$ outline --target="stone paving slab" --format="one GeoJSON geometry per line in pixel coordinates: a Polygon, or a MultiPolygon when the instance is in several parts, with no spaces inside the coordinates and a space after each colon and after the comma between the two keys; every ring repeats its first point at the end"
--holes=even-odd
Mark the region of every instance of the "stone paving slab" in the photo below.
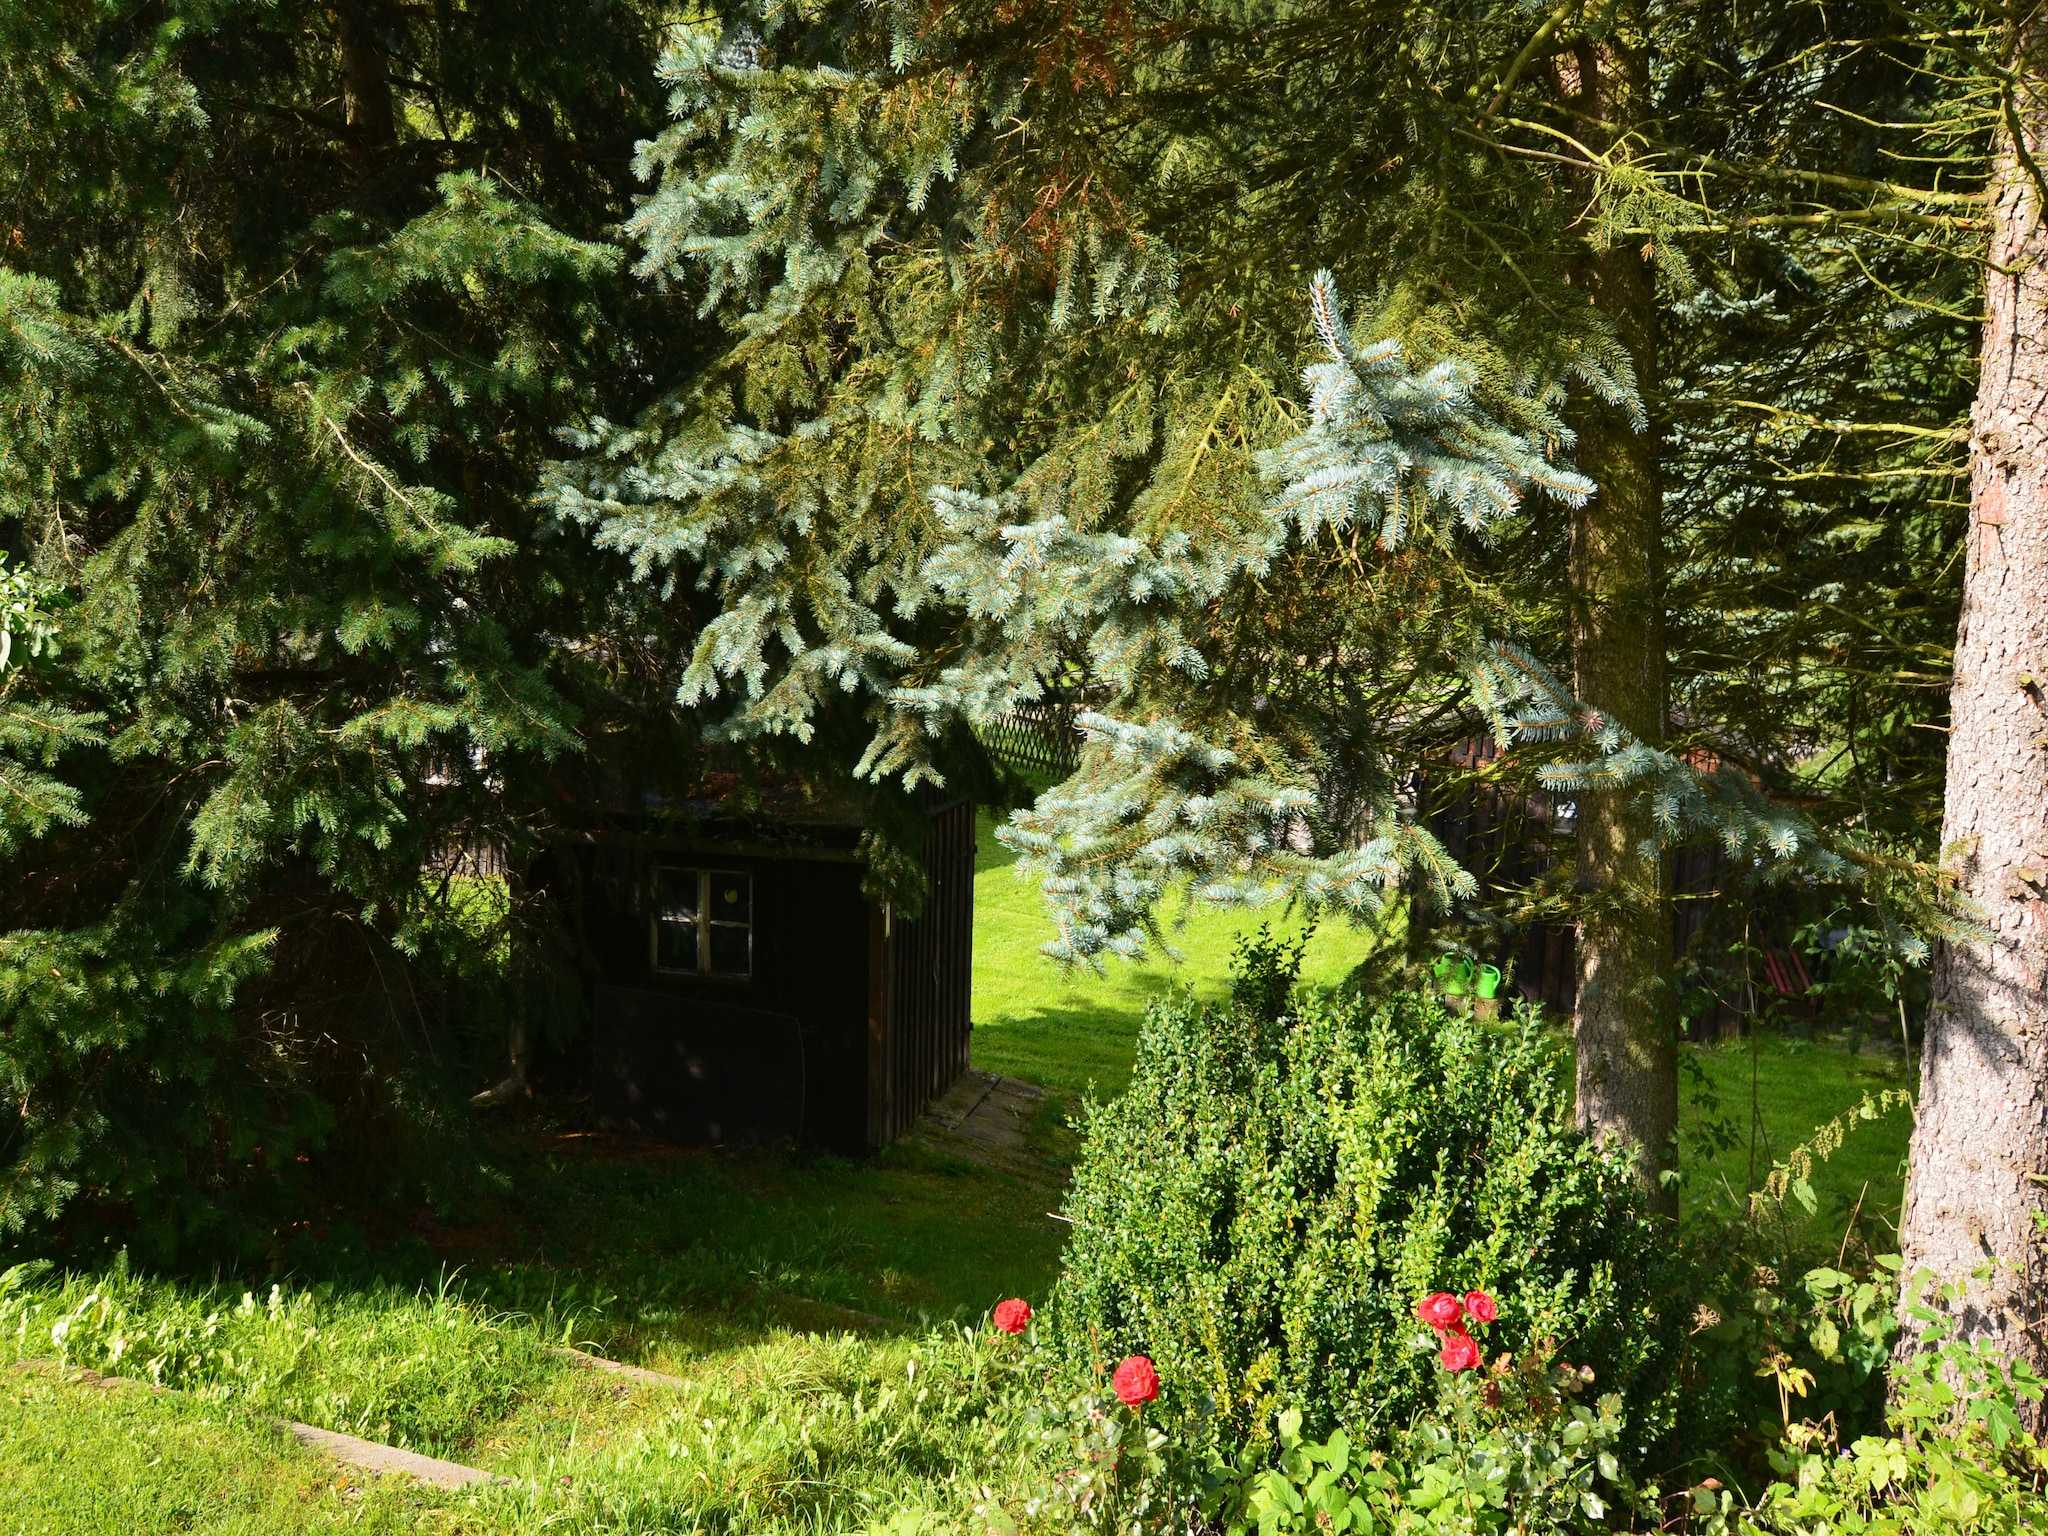
{"type": "Polygon", "coordinates": [[[1041,1155],[1030,1143],[1030,1130],[1047,1095],[1043,1086],[970,1068],[933,1104],[907,1138],[916,1144],[1053,1189],[1065,1184],[1066,1171],[1041,1155]]]}
{"type": "Polygon", "coordinates": [[[569,1361],[582,1368],[617,1376],[635,1384],[675,1389],[687,1387],[691,1384],[685,1379],[602,1357],[566,1346],[556,1346],[553,1351],[558,1357],[569,1361]]]}
{"type": "Polygon", "coordinates": [[[511,1480],[468,1466],[291,1421],[282,1426],[301,1444],[324,1453],[345,1465],[377,1475],[399,1473],[431,1486],[452,1489],[485,1482],[508,1486],[511,1480]]]}

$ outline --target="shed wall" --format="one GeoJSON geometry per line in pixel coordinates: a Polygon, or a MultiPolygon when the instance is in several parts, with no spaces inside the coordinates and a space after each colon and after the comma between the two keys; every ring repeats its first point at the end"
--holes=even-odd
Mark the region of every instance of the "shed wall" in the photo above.
{"type": "Polygon", "coordinates": [[[847,846],[776,850],[627,833],[600,834],[557,848],[550,880],[582,938],[591,982],[592,1087],[601,1115],[623,1130],[685,1142],[780,1134],[797,1118],[804,1144],[849,1154],[882,1147],[904,1132],[969,1066],[976,813],[972,803],[933,801],[925,852],[929,897],[920,918],[905,922],[861,894],[862,867],[847,846]],[[736,871],[751,877],[754,915],[752,976],[743,982],[654,970],[650,942],[654,872],[660,866],[736,871]],[[759,1085],[739,1082],[748,1058],[744,1033],[759,1024],[761,1069],[788,1083],[786,1035],[792,1018],[801,1042],[799,1105],[776,1114],[759,1085]],[[700,1080],[706,1072],[736,1087],[708,1092],[700,1080]]]}
{"type": "Polygon", "coordinates": [[[975,806],[957,800],[934,807],[924,853],[929,895],[919,919],[887,923],[881,1005],[885,1029],[870,1032],[869,1145],[883,1146],[908,1129],[933,1099],[944,1093],[969,1066],[971,1039],[971,989],[973,902],[977,826],[975,806]]]}
{"type": "MultiPolygon", "coordinates": [[[[660,1059],[666,1050],[665,1034],[699,1030],[713,1017],[743,1024],[748,1013],[797,1019],[802,1047],[801,1139],[807,1144],[851,1154],[867,1148],[867,903],[860,890],[861,865],[849,859],[774,857],[729,852],[715,847],[666,846],[657,839],[630,838],[583,847],[568,862],[580,867],[580,926],[596,988],[592,995],[593,1043],[609,1052],[593,1065],[660,1059]],[[662,864],[733,871],[751,876],[754,908],[752,976],[743,982],[654,971],[650,949],[652,871],[662,864]],[[650,1002],[635,1002],[629,1014],[606,987],[669,999],[667,1014],[650,1002]]],[[[662,1135],[649,1122],[637,1121],[620,1128],[662,1135]]],[[[772,1132],[780,1118],[760,1128],[772,1132]]]]}

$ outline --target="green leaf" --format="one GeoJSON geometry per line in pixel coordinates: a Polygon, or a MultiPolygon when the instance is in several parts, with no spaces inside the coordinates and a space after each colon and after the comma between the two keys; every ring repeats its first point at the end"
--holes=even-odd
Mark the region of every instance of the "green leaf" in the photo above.
{"type": "Polygon", "coordinates": [[[1333,1475],[1342,1477],[1349,1465],[1350,1451],[1348,1436],[1340,1427],[1331,1436],[1325,1449],[1325,1460],[1333,1475]]]}
{"type": "Polygon", "coordinates": [[[1838,1328],[1832,1319],[1823,1317],[1810,1330],[1809,1337],[1815,1350],[1826,1360],[1835,1361],[1840,1359],[1840,1336],[1838,1328]]]}

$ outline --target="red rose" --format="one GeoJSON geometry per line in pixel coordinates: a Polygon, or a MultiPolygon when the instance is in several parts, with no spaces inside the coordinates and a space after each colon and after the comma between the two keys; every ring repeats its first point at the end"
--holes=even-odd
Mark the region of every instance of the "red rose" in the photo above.
{"type": "Polygon", "coordinates": [[[1160,1381],[1152,1361],[1143,1355],[1133,1355],[1121,1362],[1113,1374],[1112,1383],[1116,1396],[1127,1406],[1135,1407],[1155,1399],[1159,1396],[1160,1381]]]}
{"type": "Polygon", "coordinates": [[[1473,1368],[1480,1363],[1480,1354],[1473,1340],[1461,1330],[1449,1330],[1443,1336],[1443,1343],[1439,1358],[1443,1368],[1454,1373],[1473,1368]]]}
{"type": "Polygon", "coordinates": [[[1013,1298],[1000,1303],[994,1308],[993,1319],[995,1327],[1011,1335],[1021,1335],[1026,1329],[1033,1315],[1032,1309],[1026,1301],[1020,1298],[1013,1298]]]}
{"type": "Polygon", "coordinates": [[[1463,1314],[1463,1306],[1457,1297],[1448,1293],[1433,1293],[1418,1305],[1417,1314],[1422,1321],[1441,1332],[1456,1327],[1459,1323],[1463,1314]]]}
{"type": "Polygon", "coordinates": [[[1498,1314],[1497,1306],[1493,1298],[1483,1291],[1475,1290],[1467,1293],[1464,1302],[1465,1309],[1476,1322],[1487,1324],[1495,1320],[1498,1314]]]}

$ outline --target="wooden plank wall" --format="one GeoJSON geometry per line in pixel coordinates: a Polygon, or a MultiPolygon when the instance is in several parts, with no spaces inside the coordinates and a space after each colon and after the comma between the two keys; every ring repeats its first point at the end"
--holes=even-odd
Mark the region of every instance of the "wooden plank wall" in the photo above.
{"type": "Polygon", "coordinates": [[[955,800],[932,807],[925,857],[930,890],[923,914],[914,921],[892,921],[886,944],[886,1024],[879,1063],[881,1083],[871,1085],[870,1145],[883,1146],[910,1128],[932,1100],[945,1092],[968,1066],[971,1034],[971,983],[976,814],[972,803],[955,800]]]}

